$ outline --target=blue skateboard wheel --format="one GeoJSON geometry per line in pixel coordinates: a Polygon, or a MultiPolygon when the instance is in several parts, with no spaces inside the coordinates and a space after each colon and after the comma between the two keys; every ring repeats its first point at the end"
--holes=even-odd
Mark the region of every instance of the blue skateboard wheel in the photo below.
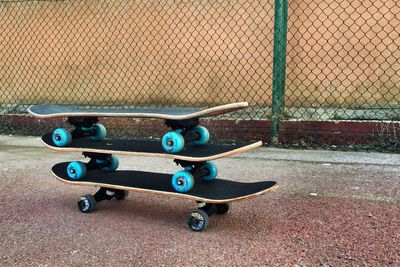
{"type": "Polygon", "coordinates": [[[175,190],[182,193],[190,191],[193,188],[194,184],[194,178],[192,174],[186,171],[181,171],[176,173],[175,173],[173,177],[172,178],[172,185],[175,190]]]}
{"type": "Polygon", "coordinates": [[[174,132],[173,133],[172,131],[165,134],[162,139],[162,146],[164,150],[168,153],[177,153],[183,150],[185,142],[183,137],[180,133],[174,132]]]}
{"type": "Polygon", "coordinates": [[[94,141],[100,141],[104,139],[105,139],[106,135],[106,128],[101,124],[94,124],[91,129],[93,129],[95,133],[95,135],[91,136],[91,139],[94,141]]]}
{"type": "Polygon", "coordinates": [[[55,130],[54,130],[52,135],[52,139],[55,145],[59,147],[64,147],[69,145],[72,141],[72,137],[71,133],[67,130],[63,128],[59,128],[55,130]]]}
{"type": "Polygon", "coordinates": [[[203,164],[202,164],[200,168],[207,171],[209,174],[205,176],[204,176],[201,178],[207,181],[211,181],[215,179],[218,173],[218,170],[215,164],[211,162],[207,162],[203,164]]]}
{"type": "Polygon", "coordinates": [[[192,129],[192,132],[200,137],[199,138],[199,139],[192,142],[193,144],[201,146],[202,145],[206,144],[209,140],[210,136],[209,132],[205,127],[201,126],[197,126],[192,129]]]}
{"type": "Polygon", "coordinates": [[[75,161],[76,162],[71,162],[67,167],[67,173],[70,178],[76,180],[78,180],[82,178],[86,175],[87,170],[85,164],[81,162],[75,161]]]}
{"type": "Polygon", "coordinates": [[[114,171],[118,168],[119,164],[119,161],[117,157],[112,155],[108,160],[109,160],[109,165],[105,167],[102,168],[102,170],[110,172],[114,171]]]}

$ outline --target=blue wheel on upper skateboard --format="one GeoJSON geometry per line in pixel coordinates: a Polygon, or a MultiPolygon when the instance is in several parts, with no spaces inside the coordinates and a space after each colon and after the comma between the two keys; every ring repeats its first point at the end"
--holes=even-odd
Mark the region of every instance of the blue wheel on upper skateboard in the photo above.
{"type": "Polygon", "coordinates": [[[171,131],[165,134],[162,139],[162,146],[164,150],[168,153],[177,153],[183,150],[185,142],[183,137],[181,133],[171,131]]]}
{"type": "Polygon", "coordinates": [[[172,178],[172,185],[175,190],[182,193],[190,191],[193,187],[194,185],[194,179],[193,175],[189,172],[185,171],[182,171],[175,173],[173,177],[172,178]]]}
{"type": "Polygon", "coordinates": [[[200,146],[206,144],[209,140],[210,136],[209,132],[205,127],[201,126],[196,126],[191,130],[192,132],[193,133],[199,136],[199,139],[192,142],[192,144],[194,144],[200,146]]]}
{"type": "Polygon", "coordinates": [[[54,130],[52,135],[52,139],[55,145],[59,147],[64,147],[69,145],[72,141],[72,137],[71,133],[67,130],[63,128],[59,128],[55,130],[54,130]]]}
{"type": "Polygon", "coordinates": [[[95,135],[91,136],[91,139],[94,141],[100,141],[104,139],[105,139],[106,135],[106,128],[101,124],[95,124],[90,128],[95,131],[95,135]]]}
{"type": "Polygon", "coordinates": [[[82,178],[86,175],[87,169],[84,163],[76,161],[75,162],[71,162],[67,167],[67,173],[70,178],[76,180],[78,180],[82,178]]]}
{"type": "Polygon", "coordinates": [[[215,179],[218,173],[218,170],[215,164],[211,162],[204,162],[206,163],[202,164],[200,168],[203,170],[206,170],[208,173],[209,174],[204,176],[201,178],[207,181],[211,181],[215,179]]]}
{"type": "Polygon", "coordinates": [[[118,167],[119,165],[119,161],[117,157],[113,155],[112,154],[108,160],[108,165],[104,167],[100,168],[103,170],[109,172],[115,171],[118,167]]]}

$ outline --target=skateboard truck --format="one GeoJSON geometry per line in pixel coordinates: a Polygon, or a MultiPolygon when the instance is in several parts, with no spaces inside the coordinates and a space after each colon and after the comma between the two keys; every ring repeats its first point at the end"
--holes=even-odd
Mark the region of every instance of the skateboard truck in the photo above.
{"type": "Polygon", "coordinates": [[[207,181],[211,181],[215,179],[218,173],[217,167],[214,163],[210,162],[193,162],[182,160],[175,159],[174,161],[177,165],[181,165],[184,169],[183,171],[180,171],[174,174],[172,178],[172,185],[174,189],[178,192],[189,192],[193,188],[195,183],[195,179],[197,180],[201,179],[207,181]]]}
{"type": "MultiPolygon", "coordinates": [[[[215,214],[222,215],[229,211],[229,203],[214,204],[197,201],[198,206],[198,210],[191,212],[188,216],[187,222],[191,230],[199,232],[205,229],[208,225],[210,216],[215,214]]],[[[101,187],[94,195],[86,194],[81,196],[77,204],[80,211],[84,213],[89,213],[93,211],[96,207],[96,203],[106,200],[111,200],[114,198],[118,200],[123,200],[128,196],[129,192],[125,190],[116,189],[101,187]]]]}
{"type": "Polygon", "coordinates": [[[169,153],[178,153],[182,151],[185,145],[185,143],[189,143],[195,145],[201,146],[207,143],[209,139],[209,132],[205,127],[197,125],[200,123],[199,118],[191,118],[193,119],[181,120],[166,120],[165,124],[173,130],[168,132],[163,136],[162,141],[162,145],[165,151],[169,153]]]}
{"type": "Polygon", "coordinates": [[[114,198],[118,199],[116,200],[121,200],[127,197],[127,196],[129,192],[125,190],[114,189],[110,188],[101,187],[94,195],[94,199],[98,202],[105,200],[110,200],[114,198]]]}
{"type": "Polygon", "coordinates": [[[88,137],[95,141],[99,141],[104,139],[106,135],[106,130],[103,125],[98,123],[98,117],[71,117],[66,121],[76,128],[71,132],[63,128],[59,128],[53,131],[52,140],[55,145],[59,147],[64,147],[70,145],[73,139],[88,137]]]}
{"type": "MultiPolygon", "coordinates": [[[[185,169],[178,172],[173,175],[171,180],[172,186],[176,191],[181,193],[188,192],[191,190],[200,178],[206,181],[211,181],[215,179],[218,173],[216,165],[211,162],[193,162],[175,159],[176,164],[181,166],[185,169]]],[[[67,167],[67,173],[70,178],[74,180],[79,180],[85,177],[88,171],[93,170],[98,170],[100,169],[107,172],[115,171],[119,165],[119,159],[111,154],[91,152],[83,152],[84,157],[90,158],[88,163],[77,161],[70,162],[67,167]]]]}
{"type": "Polygon", "coordinates": [[[102,169],[108,171],[112,171],[116,170],[119,164],[115,161],[118,161],[117,157],[112,155],[113,154],[108,154],[89,152],[83,152],[84,157],[90,158],[89,162],[87,163],[86,164],[86,168],[89,172],[89,170],[98,169],[102,169]]]}
{"type": "Polygon", "coordinates": [[[194,119],[180,120],[171,120],[169,119],[165,120],[165,125],[169,127],[174,131],[175,131],[179,129],[184,129],[184,132],[186,132],[192,129],[200,123],[199,120],[199,118],[192,118],[194,119]]]}
{"type": "Polygon", "coordinates": [[[100,169],[108,172],[115,171],[119,165],[119,161],[117,157],[110,154],[97,153],[91,152],[83,152],[82,154],[86,157],[90,158],[89,163],[85,163],[78,161],[74,161],[69,163],[67,167],[67,174],[71,179],[78,180],[84,177],[88,171],[96,169],[100,169]]]}
{"type": "Polygon", "coordinates": [[[128,196],[129,192],[129,191],[124,190],[116,189],[101,187],[94,195],[87,194],[80,197],[80,199],[77,204],[80,211],[84,213],[89,213],[93,211],[96,207],[96,203],[100,202],[104,200],[111,200],[114,198],[118,200],[122,200],[126,198],[128,196]]]}
{"type": "Polygon", "coordinates": [[[207,162],[193,162],[175,159],[174,161],[179,167],[179,165],[189,172],[196,178],[210,175],[210,170],[206,168],[200,168],[207,162]]]}
{"type": "Polygon", "coordinates": [[[174,131],[177,131],[183,136],[186,143],[192,142],[200,139],[202,137],[197,133],[192,131],[195,127],[199,125],[200,122],[198,118],[192,118],[194,119],[183,120],[177,121],[179,120],[167,120],[165,121],[165,125],[169,127],[174,131]]]}
{"type": "Polygon", "coordinates": [[[83,118],[75,117],[71,117],[67,119],[67,122],[75,127],[75,129],[71,132],[72,138],[79,138],[83,137],[92,136],[96,134],[96,132],[91,127],[97,123],[99,121],[97,117],[89,117],[83,118]]]}

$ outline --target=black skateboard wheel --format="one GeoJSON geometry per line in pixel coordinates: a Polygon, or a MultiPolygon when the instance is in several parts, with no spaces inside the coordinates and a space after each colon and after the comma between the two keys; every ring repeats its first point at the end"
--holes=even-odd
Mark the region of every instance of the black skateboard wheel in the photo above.
{"type": "Polygon", "coordinates": [[[91,195],[89,194],[85,194],[87,195],[82,196],[78,202],[78,207],[80,211],[84,213],[88,213],[92,212],[95,208],[96,206],[96,202],[95,198],[91,195]]]}
{"type": "Polygon", "coordinates": [[[224,203],[222,204],[216,204],[217,209],[216,212],[218,215],[222,215],[228,212],[230,207],[228,203],[224,203]]]}
{"type": "Polygon", "coordinates": [[[207,215],[206,211],[200,209],[196,211],[190,213],[188,217],[188,224],[191,229],[192,230],[198,232],[203,230],[208,226],[209,218],[208,213],[207,215]]]}
{"type": "Polygon", "coordinates": [[[129,191],[123,190],[119,190],[115,191],[114,197],[118,200],[123,200],[129,195],[129,191]]]}

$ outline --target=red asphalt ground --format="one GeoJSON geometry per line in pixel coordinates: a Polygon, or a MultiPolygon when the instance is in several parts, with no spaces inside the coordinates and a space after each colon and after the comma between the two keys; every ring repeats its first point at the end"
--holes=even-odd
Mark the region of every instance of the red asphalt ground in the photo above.
{"type": "MultiPolygon", "coordinates": [[[[119,202],[115,200],[98,203],[97,210],[90,214],[80,213],[75,204],[81,194],[96,192],[95,188],[66,185],[57,181],[50,173],[51,166],[60,161],[83,159],[79,154],[54,152],[47,150],[34,138],[36,146],[25,147],[24,138],[19,138],[12,146],[8,137],[0,138],[0,187],[1,193],[0,216],[0,266],[39,266],[116,266],[120,265],[151,266],[337,266],[341,265],[360,266],[400,266],[400,155],[315,151],[271,150],[263,148],[235,157],[216,161],[220,171],[220,177],[243,181],[276,180],[280,185],[277,191],[252,200],[232,204],[230,211],[227,215],[210,217],[210,226],[202,233],[192,232],[186,225],[186,215],[197,207],[189,200],[131,192],[127,199],[119,202]],[[366,164],[362,159],[367,156],[376,162],[366,164]],[[344,163],[346,158],[355,159],[348,163],[344,163]],[[312,157],[301,156],[313,153],[312,157]]],[[[178,168],[169,160],[133,157],[120,157],[120,169],[133,168],[174,173],[178,168]]]]}

